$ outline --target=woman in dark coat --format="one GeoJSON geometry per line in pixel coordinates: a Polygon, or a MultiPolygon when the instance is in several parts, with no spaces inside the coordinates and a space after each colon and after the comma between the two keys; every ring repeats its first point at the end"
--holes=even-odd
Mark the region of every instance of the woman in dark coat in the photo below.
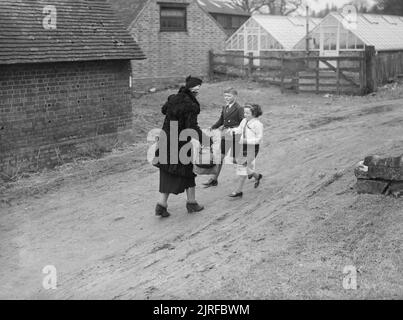
{"type": "MultiPolygon", "coordinates": [[[[167,217],[170,215],[167,210],[167,203],[169,195],[173,194],[177,195],[186,191],[187,197],[186,207],[189,213],[202,211],[204,207],[198,204],[195,197],[195,179],[196,175],[193,171],[193,164],[180,159],[180,151],[183,146],[190,142],[191,138],[190,135],[186,141],[179,141],[179,135],[185,129],[193,129],[196,134],[196,139],[200,141],[210,141],[210,138],[203,133],[198,125],[197,117],[200,112],[200,105],[196,98],[203,80],[189,76],[186,80],[186,85],[180,88],[177,94],[169,96],[168,100],[162,108],[162,112],[165,116],[164,124],[162,128],[165,141],[160,136],[159,147],[157,154],[159,160],[156,165],[160,170],[160,176],[159,191],[162,197],[156,206],[156,215],[163,217],[167,217]],[[161,146],[166,146],[166,148],[161,148],[161,146]],[[163,152],[167,153],[164,156],[163,152]]],[[[190,158],[191,150],[186,154],[190,158]]]]}

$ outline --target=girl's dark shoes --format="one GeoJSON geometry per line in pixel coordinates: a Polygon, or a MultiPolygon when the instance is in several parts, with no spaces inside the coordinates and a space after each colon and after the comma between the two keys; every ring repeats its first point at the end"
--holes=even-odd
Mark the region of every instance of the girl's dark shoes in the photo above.
{"type": "Polygon", "coordinates": [[[259,186],[260,182],[260,181],[262,178],[263,177],[262,174],[259,174],[259,176],[254,185],[254,188],[257,188],[259,186]]]}
{"type": "Polygon", "coordinates": [[[197,202],[193,203],[186,202],[186,207],[188,211],[188,213],[193,213],[202,211],[204,208],[204,206],[200,206],[197,202]]]}
{"type": "Polygon", "coordinates": [[[155,213],[157,216],[161,216],[161,217],[165,218],[170,216],[170,214],[167,210],[167,208],[159,204],[156,205],[155,213]]]}
{"type": "Polygon", "coordinates": [[[242,197],[243,196],[243,192],[236,192],[238,193],[233,192],[233,193],[229,195],[229,197],[234,198],[242,197]]]}

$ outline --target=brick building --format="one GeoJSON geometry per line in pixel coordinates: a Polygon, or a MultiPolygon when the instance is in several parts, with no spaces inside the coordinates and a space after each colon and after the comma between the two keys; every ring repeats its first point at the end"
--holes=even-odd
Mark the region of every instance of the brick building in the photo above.
{"type": "Polygon", "coordinates": [[[108,3],[101,0],[62,0],[58,1],[32,0],[0,0],[0,169],[1,177],[11,176],[19,170],[36,169],[46,166],[53,166],[62,162],[73,154],[79,146],[95,139],[109,136],[131,127],[130,78],[131,68],[130,61],[145,58],[141,50],[114,15],[108,3]]]}
{"type": "Polygon", "coordinates": [[[223,52],[227,35],[224,29],[212,16],[202,9],[197,0],[108,0],[111,4],[119,18],[126,26],[147,57],[147,60],[136,64],[136,71],[133,75],[133,80],[136,85],[134,89],[140,91],[153,87],[164,87],[169,84],[175,84],[182,83],[187,75],[199,76],[203,77],[208,74],[208,51],[223,52]]]}
{"type": "Polygon", "coordinates": [[[251,15],[251,14],[230,2],[231,1],[217,0],[197,0],[201,7],[211,15],[226,31],[229,37],[231,35],[247,21],[251,15]]]}

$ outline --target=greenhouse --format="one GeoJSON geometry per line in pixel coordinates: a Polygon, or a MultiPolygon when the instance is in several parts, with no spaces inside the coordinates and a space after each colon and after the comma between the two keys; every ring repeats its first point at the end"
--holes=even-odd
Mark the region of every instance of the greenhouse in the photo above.
{"type": "MultiPolygon", "coordinates": [[[[292,51],[299,40],[301,40],[306,34],[306,17],[300,17],[276,16],[270,15],[252,15],[226,42],[226,50],[233,51],[243,52],[244,55],[251,53],[255,56],[264,55],[264,52],[283,51],[292,51]]],[[[318,25],[321,19],[311,19],[309,20],[311,30],[318,25]]]]}
{"type": "MultiPolygon", "coordinates": [[[[399,50],[403,49],[403,17],[368,14],[358,14],[354,17],[348,17],[338,12],[334,12],[327,15],[317,27],[313,29],[310,35],[310,46],[311,50],[319,51],[321,56],[336,56],[345,54],[349,51],[363,51],[366,45],[370,46],[374,46],[376,51],[399,50]]],[[[294,49],[303,49],[306,45],[306,36],[298,42],[294,49]]]]}

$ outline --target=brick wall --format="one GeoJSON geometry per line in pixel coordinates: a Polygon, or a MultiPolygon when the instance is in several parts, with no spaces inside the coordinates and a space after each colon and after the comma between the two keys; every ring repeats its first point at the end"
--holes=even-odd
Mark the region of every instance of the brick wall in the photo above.
{"type": "Polygon", "coordinates": [[[76,62],[32,64],[0,65],[0,172],[8,175],[18,168],[24,169],[36,169],[46,166],[53,166],[70,157],[72,152],[77,151],[77,146],[96,138],[109,136],[126,129],[131,129],[132,113],[129,84],[130,68],[129,61],[116,60],[110,61],[76,62]]]}
{"type": "MultiPolygon", "coordinates": [[[[145,54],[148,59],[141,61],[133,61],[133,69],[137,72],[133,75],[135,85],[134,90],[143,90],[154,86],[159,87],[165,84],[177,84],[178,81],[183,82],[185,77],[190,74],[194,76],[198,76],[205,77],[208,73],[208,51],[212,49],[216,52],[223,52],[227,36],[225,32],[212,17],[200,8],[195,1],[177,1],[190,3],[187,7],[187,32],[160,32],[160,24],[159,20],[160,8],[156,0],[147,3],[130,30],[131,33],[145,54]]],[[[170,3],[176,0],[169,0],[170,3]]]]}

